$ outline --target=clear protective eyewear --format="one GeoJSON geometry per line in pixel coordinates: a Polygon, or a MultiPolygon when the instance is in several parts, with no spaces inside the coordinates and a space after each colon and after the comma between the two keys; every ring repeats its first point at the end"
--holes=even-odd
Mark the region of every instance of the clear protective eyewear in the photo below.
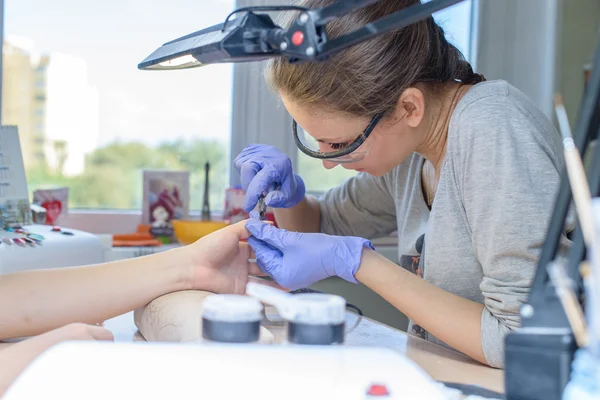
{"type": "Polygon", "coordinates": [[[329,143],[317,140],[293,120],[292,123],[292,128],[297,147],[305,154],[311,157],[337,163],[351,163],[360,161],[368,154],[372,146],[372,141],[365,142],[381,118],[382,114],[378,114],[373,117],[365,130],[352,142],[340,143],[329,143]]]}

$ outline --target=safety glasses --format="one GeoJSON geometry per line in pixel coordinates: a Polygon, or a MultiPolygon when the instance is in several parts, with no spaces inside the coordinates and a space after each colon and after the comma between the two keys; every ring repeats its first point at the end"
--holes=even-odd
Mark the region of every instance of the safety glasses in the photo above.
{"type": "Polygon", "coordinates": [[[383,115],[377,114],[371,120],[366,128],[354,141],[345,143],[330,143],[319,141],[313,137],[293,120],[292,127],[294,138],[299,149],[305,154],[313,158],[339,163],[351,163],[360,161],[368,154],[372,146],[372,141],[365,142],[383,115]]]}

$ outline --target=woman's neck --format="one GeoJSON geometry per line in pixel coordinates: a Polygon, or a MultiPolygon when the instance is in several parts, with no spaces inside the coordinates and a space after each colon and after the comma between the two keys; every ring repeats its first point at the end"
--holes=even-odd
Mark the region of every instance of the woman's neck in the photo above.
{"type": "Polygon", "coordinates": [[[423,140],[416,151],[431,163],[437,175],[439,176],[446,150],[450,119],[456,105],[468,88],[460,83],[453,83],[446,86],[443,90],[437,101],[432,104],[434,108],[429,111],[428,118],[429,122],[423,125],[423,140]]]}

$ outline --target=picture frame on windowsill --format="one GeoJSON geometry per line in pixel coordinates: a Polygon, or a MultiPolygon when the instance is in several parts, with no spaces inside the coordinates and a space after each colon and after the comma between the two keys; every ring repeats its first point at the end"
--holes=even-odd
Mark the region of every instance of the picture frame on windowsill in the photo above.
{"type": "Polygon", "coordinates": [[[143,193],[142,224],[150,225],[150,232],[152,235],[166,244],[175,242],[175,238],[171,221],[175,219],[187,219],[189,215],[190,192],[190,171],[154,170],[143,170],[143,193]]]}

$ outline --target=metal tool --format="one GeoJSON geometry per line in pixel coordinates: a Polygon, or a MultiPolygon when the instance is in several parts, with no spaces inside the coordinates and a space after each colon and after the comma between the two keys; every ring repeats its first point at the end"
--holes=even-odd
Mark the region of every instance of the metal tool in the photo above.
{"type": "Polygon", "coordinates": [[[266,195],[270,192],[276,190],[280,190],[278,189],[282,186],[278,183],[272,183],[269,187],[265,192],[263,192],[258,201],[258,206],[259,220],[263,221],[267,220],[266,217],[267,203],[266,205],[265,199],[266,195]]]}
{"type": "Polygon", "coordinates": [[[266,220],[266,215],[265,217],[267,207],[265,201],[265,195],[261,195],[258,202],[259,219],[262,221],[266,220]]]}

